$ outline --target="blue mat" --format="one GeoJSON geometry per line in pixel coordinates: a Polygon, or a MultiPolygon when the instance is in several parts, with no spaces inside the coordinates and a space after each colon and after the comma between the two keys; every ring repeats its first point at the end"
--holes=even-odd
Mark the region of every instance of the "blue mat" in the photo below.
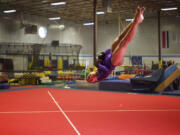
{"type": "MultiPolygon", "coordinates": [[[[150,89],[149,89],[148,85],[144,84],[133,85],[133,87],[130,80],[130,79],[125,80],[109,79],[110,80],[105,80],[100,82],[99,85],[99,89],[101,90],[110,91],[114,91],[131,92],[141,92],[146,93],[146,92],[150,93],[148,92],[155,93],[150,89]]],[[[167,79],[177,68],[175,65],[171,65],[168,69],[166,69],[164,73],[158,82],[157,82],[158,84],[167,79]]]]}
{"type": "Polygon", "coordinates": [[[127,92],[135,92],[144,93],[148,93],[152,91],[149,91],[149,90],[142,86],[141,86],[137,89],[133,89],[131,83],[130,79],[125,79],[127,80],[105,80],[100,82],[99,85],[99,90],[108,91],[112,91],[127,92]]]}
{"type": "Polygon", "coordinates": [[[128,91],[132,90],[131,83],[130,85],[130,80],[128,79],[126,80],[105,80],[100,82],[99,85],[99,89],[101,90],[116,91],[128,91]]]}
{"type": "Polygon", "coordinates": [[[8,83],[3,83],[5,84],[0,84],[0,89],[9,89],[10,88],[10,84],[8,83]]]}
{"type": "Polygon", "coordinates": [[[174,71],[178,68],[174,65],[171,65],[170,67],[166,69],[163,76],[160,81],[160,83],[167,79],[173,72],[176,72],[174,71]]]}

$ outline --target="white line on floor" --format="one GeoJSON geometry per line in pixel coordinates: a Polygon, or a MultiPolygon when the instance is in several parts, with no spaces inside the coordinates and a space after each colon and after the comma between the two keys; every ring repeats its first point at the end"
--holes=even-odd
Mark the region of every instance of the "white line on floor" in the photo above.
{"type": "Polygon", "coordinates": [[[0,114],[13,114],[22,113],[27,114],[40,113],[56,113],[61,111],[13,111],[11,112],[0,112],[0,114]]]}
{"type": "Polygon", "coordinates": [[[161,109],[163,110],[159,110],[153,109],[155,110],[74,110],[70,111],[72,110],[66,111],[63,112],[83,112],[81,113],[86,112],[179,112],[180,110],[180,109],[173,109],[165,110],[161,109]]]}
{"type": "MultiPolygon", "coordinates": [[[[180,109],[176,109],[162,110],[164,109],[160,110],[156,110],[157,109],[153,110],[68,110],[63,112],[69,112],[76,113],[80,112],[78,113],[86,113],[91,112],[89,113],[93,112],[91,113],[96,112],[180,112],[180,109]]],[[[29,114],[44,113],[58,113],[62,111],[13,111],[11,112],[0,112],[0,114],[29,114]]]]}
{"type": "Polygon", "coordinates": [[[73,128],[78,135],[80,135],[79,131],[77,129],[71,121],[66,114],[62,109],[55,99],[49,91],[48,92],[48,93],[53,100],[56,105],[62,113],[67,120],[73,128]]]}

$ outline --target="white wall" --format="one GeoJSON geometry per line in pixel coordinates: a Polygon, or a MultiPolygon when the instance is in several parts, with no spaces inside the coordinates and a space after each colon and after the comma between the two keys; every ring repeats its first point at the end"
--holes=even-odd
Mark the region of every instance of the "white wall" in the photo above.
{"type": "MultiPolygon", "coordinates": [[[[25,19],[24,23],[36,24],[39,26],[44,26],[48,28],[48,34],[46,39],[41,39],[36,35],[32,35],[24,34],[23,28],[20,29],[20,22],[18,17],[13,20],[5,20],[0,23],[0,42],[15,42],[38,43],[49,43],[53,40],[58,40],[62,43],[81,44],[83,47],[81,51],[80,59],[84,60],[85,59],[89,60],[91,65],[92,61],[93,51],[93,26],[88,26],[86,27],[81,24],[71,22],[67,22],[63,21],[62,23],[66,26],[65,30],[61,31],[58,29],[53,29],[49,27],[49,24],[57,24],[51,22],[47,19],[36,16],[25,16],[24,19],[25,19]]],[[[128,46],[126,54],[128,56],[139,55],[143,56],[145,55],[158,56],[158,29],[157,18],[145,18],[144,22],[140,25],[137,31],[136,35],[134,39],[128,46]]],[[[102,23],[98,25],[98,32],[97,49],[97,53],[111,47],[112,43],[118,34],[119,30],[118,22],[114,22],[113,24],[102,23]]],[[[171,31],[180,31],[180,18],[172,18],[161,18],[161,29],[171,31]]],[[[179,43],[175,45],[170,43],[170,49],[162,49],[162,55],[180,55],[179,43]]],[[[150,63],[153,59],[158,60],[156,57],[146,58],[142,61],[150,63]]],[[[129,63],[126,57],[125,63],[129,63]]],[[[180,59],[176,58],[176,62],[180,59]]],[[[61,20],[59,23],[61,24],[61,20]]]]}

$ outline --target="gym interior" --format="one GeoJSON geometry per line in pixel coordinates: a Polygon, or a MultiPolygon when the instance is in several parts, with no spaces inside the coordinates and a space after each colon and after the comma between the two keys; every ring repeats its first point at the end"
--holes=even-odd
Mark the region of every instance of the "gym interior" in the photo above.
{"type": "Polygon", "coordinates": [[[37,135],[41,134],[50,135],[55,135],[59,134],[64,135],[78,134],[87,135],[117,135],[121,134],[126,135],[158,135],[162,134],[167,135],[179,135],[180,113],[180,48],[180,0],[104,0],[42,0],[0,0],[0,109],[0,134],[5,135],[21,135],[25,134],[32,135],[37,135]],[[138,6],[145,8],[143,22],[139,25],[132,41],[128,44],[125,55],[123,59],[123,63],[115,68],[108,77],[101,81],[93,83],[88,83],[87,78],[92,71],[98,71],[98,67],[95,64],[99,53],[111,48],[112,44],[123,32],[134,19],[138,6]]]}

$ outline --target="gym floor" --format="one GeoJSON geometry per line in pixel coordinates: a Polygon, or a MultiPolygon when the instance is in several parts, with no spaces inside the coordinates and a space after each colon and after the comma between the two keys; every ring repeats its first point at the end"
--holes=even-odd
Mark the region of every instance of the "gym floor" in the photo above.
{"type": "Polygon", "coordinates": [[[13,134],[14,135],[58,135],[56,134],[65,135],[71,135],[75,134],[82,135],[117,135],[121,134],[126,135],[165,135],[179,135],[180,131],[179,127],[180,123],[180,98],[173,96],[146,95],[142,94],[123,93],[83,90],[48,88],[43,88],[27,87],[25,88],[16,88],[16,90],[1,91],[0,98],[0,134],[5,135],[13,134]]]}

